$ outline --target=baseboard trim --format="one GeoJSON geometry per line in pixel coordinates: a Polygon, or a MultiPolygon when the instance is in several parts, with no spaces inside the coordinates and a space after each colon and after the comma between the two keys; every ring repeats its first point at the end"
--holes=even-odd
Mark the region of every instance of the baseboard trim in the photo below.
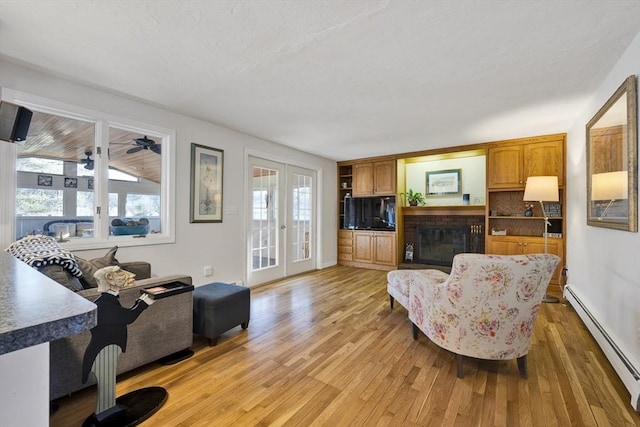
{"type": "Polygon", "coordinates": [[[640,369],[626,356],[624,352],[607,331],[603,325],[597,320],[589,310],[580,297],[579,291],[575,289],[570,285],[566,285],[564,291],[564,298],[570,303],[586,326],[605,354],[607,358],[631,395],[631,404],[635,411],[640,411],[640,369]]]}

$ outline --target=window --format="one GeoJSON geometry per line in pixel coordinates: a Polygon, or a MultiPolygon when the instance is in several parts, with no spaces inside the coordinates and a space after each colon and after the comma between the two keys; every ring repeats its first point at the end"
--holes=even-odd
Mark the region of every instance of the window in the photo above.
{"type": "MultiPolygon", "coordinates": [[[[15,161],[4,156],[0,158],[0,169],[15,171],[15,192],[3,187],[2,198],[10,202],[0,211],[0,217],[8,219],[15,215],[14,231],[10,237],[7,233],[10,229],[0,229],[2,241],[10,241],[39,230],[54,217],[64,220],[93,221],[94,233],[75,236],[65,246],[75,249],[106,247],[116,242],[122,246],[132,246],[142,243],[141,239],[125,234],[113,235],[110,225],[111,219],[131,217],[149,219],[153,232],[146,236],[143,244],[175,242],[172,210],[174,197],[171,191],[173,187],[167,178],[175,169],[172,151],[176,132],[159,126],[137,123],[126,119],[55,102],[3,88],[2,99],[28,108],[33,111],[29,136],[24,144],[12,145],[9,154],[15,153],[15,161]]],[[[11,171],[4,174],[11,178],[11,171]]]]}
{"type": "Polygon", "coordinates": [[[26,172],[36,172],[50,174],[62,175],[64,171],[63,166],[64,162],[60,160],[42,158],[32,157],[27,157],[23,158],[18,158],[16,164],[17,171],[26,172]]]}
{"type": "Polygon", "coordinates": [[[158,217],[160,214],[160,197],[157,195],[135,194],[127,194],[125,215],[128,217],[158,217]]]}
{"type": "Polygon", "coordinates": [[[76,216],[80,217],[83,216],[93,216],[94,201],[93,192],[89,192],[77,191],[77,199],[76,216]]]}
{"type": "MultiPolygon", "coordinates": [[[[93,216],[94,202],[94,192],[77,191],[77,201],[76,216],[80,217],[85,216],[93,216]]],[[[112,217],[118,217],[118,194],[110,193],[109,196],[109,200],[108,215],[112,217]]]]}
{"type": "Polygon", "coordinates": [[[16,192],[16,215],[28,217],[38,216],[55,217],[63,217],[63,190],[51,190],[27,188],[18,188],[16,192]]]}
{"type": "MultiPolygon", "coordinates": [[[[134,182],[138,182],[139,178],[125,173],[109,167],[108,175],[110,180],[116,180],[134,182]]],[[[77,176],[94,177],[93,166],[89,169],[87,169],[87,165],[79,164],[77,166],[77,176]]]]}

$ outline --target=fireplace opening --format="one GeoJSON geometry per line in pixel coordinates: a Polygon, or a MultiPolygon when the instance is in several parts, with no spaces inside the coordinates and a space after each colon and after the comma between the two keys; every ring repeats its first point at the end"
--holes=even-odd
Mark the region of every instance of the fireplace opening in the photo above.
{"type": "Polygon", "coordinates": [[[451,267],[454,256],[459,253],[468,252],[469,232],[469,227],[419,226],[416,230],[417,238],[416,262],[426,264],[445,266],[451,267]]]}

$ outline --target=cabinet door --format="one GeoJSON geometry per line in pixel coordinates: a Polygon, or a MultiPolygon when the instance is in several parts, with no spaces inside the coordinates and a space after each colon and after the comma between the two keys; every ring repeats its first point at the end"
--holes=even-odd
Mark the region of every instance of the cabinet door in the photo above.
{"type": "MultiPolygon", "coordinates": [[[[548,239],[547,248],[547,253],[554,254],[560,257],[561,259],[552,276],[551,283],[557,284],[561,283],[561,279],[562,269],[564,264],[563,259],[563,241],[560,239],[548,239]]],[[[524,239],[523,240],[525,254],[531,254],[544,253],[544,238],[524,239]]]]}
{"type": "Polygon", "coordinates": [[[490,254],[505,255],[518,255],[523,253],[522,244],[521,240],[510,238],[503,238],[492,236],[488,236],[488,252],[486,252],[490,254]]]}
{"type": "Polygon", "coordinates": [[[396,183],[395,160],[390,160],[388,161],[378,162],[374,163],[373,169],[374,175],[374,184],[373,188],[375,194],[388,195],[396,194],[396,183]]]}
{"type": "Polygon", "coordinates": [[[374,167],[373,163],[365,163],[361,164],[355,164],[353,170],[353,196],[369,196],[373,194],[374,184],[374,167]]]}
{"type": "Polygon", "coordinates": [[[520,145],[491,148],[488,151],[488,163],[487,188],[515,188],[524,186],[523,175],[523,147],[520,145]]]}
{"type": "Polygon", "coordinates": [[[397,252],[396,249],[396,235],[393,233],[376,233],[374,236],[374,262],[377,264],[392,265],[396,265],[397,252]]]}
{"type": "Polygon", "coordinates": [[[374,247],[372,243],[373,233],[369,232],[354,232],[354,249],[353,260],[359,262],[365,262],[369,263],[373,262],[373,253],[374,247]]]}
{"type": "Polygon", "coordinates": [[[550,142],[533,143],[524,145],[524,174],[525,178],[531,176],[558,176],[558,185],[563,187],[563,177],[564,173],[563,168],[564,161],[563,154],[563,141],[548,141],[550,142]]]}

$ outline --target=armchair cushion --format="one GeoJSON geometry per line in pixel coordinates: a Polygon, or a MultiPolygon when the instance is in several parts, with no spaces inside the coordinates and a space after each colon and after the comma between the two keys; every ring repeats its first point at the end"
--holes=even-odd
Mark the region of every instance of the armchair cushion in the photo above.
{"type": "Polygon", "coordinates": [[[415,270],[394,270],[387,273],[387,281],[388,279],[387,290],[391,300],[391,307],[393,310],[393,301],[396,301],[406,309],[409,307],[409,289],[414,282],[419,280],[434,283],[443,283],[450,275],[439,270],[431,269],[417,269],[415,270]]]}

